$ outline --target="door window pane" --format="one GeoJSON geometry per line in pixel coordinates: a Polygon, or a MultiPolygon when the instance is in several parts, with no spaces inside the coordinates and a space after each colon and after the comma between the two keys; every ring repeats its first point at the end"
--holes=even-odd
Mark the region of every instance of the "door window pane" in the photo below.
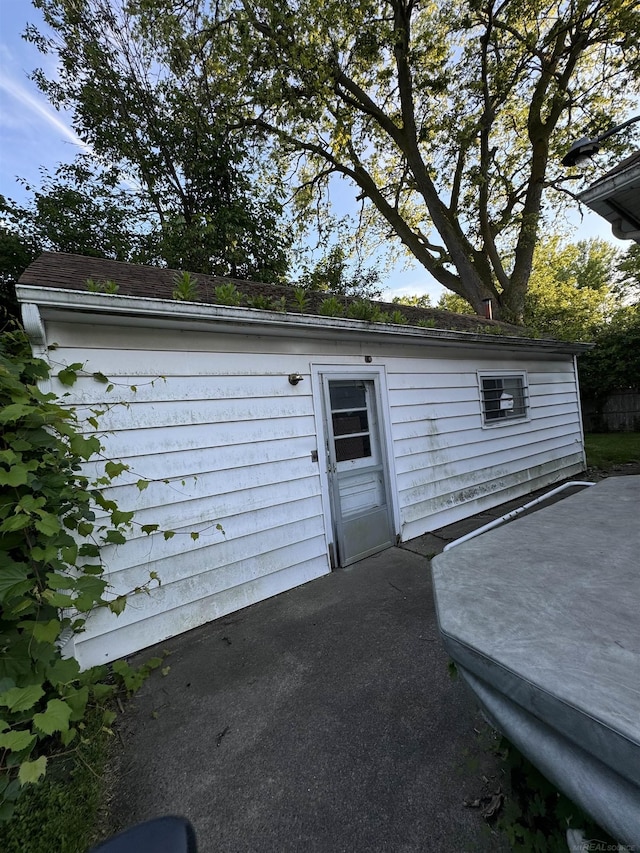
{"type": "Polygon", "coordinates": [[[332,411],[340,410],[366,408],[366,402],[365,387],[363,382],[347,381],[331,381],[329,384],[329,391],[332,411]]]}
{"type": "Polygon", "coordinates": [[[368,432],[369,428],[368,421],[368,415],[365,409],[360,411],[346,411],[332,414],[333,428],[335,436],[357,433],[368,432]]]}
{"type": "Polygon", "coordinates": [[[361,435],[359,436],[351,436],[344,438],[336,438],[335,443],[336,461],[340,462],[363,458],[371,456],[371,447],[369,435],[361,435]]]}
{"type": "Polygon", "coordinates": [[[336,462],[342,462],[372,457],[369,415],[367,404],[366,386],[364,381],[337,380],[329,383],[331,410],[332,428],[334,439],[336,462]]]}

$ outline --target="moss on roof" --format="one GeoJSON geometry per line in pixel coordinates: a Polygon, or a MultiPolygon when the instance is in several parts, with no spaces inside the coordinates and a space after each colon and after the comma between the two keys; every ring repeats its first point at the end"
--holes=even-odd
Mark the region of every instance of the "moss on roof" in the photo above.
{"type": "MultiPolygon", "coordinates": [[[[107,259],[64,253],[44,252],[28,267],[20,278],[20,284],[83,291],[95,289],[115,291],[119,295],[166,300],[175,300],[176,279],[183,272],[164,268],[131,264],[107,259]]],[[[305,291],[308,304],[302,305],[294,287],[191,273],[191,278],[197,280],[197,298],[193,300],[199,303],[221,305],[230,304],[229,297],[235,295],[240,306],[317,315],[325,313],[328,307],[325,301],[333,296],[327,292],[305,291]]],[[[394,312],[401,312],[408,325],[492,335],[531,336],[526,329],[475,315],[460,314],[435,308],[426,308],[376,301],[372,304],[387,321],[393,322],[394,312]]],[[[333,295],[340,303],[345,316],[355,319],[379,319],[375,317],[358,317],[358,299],[333,295]]]]}

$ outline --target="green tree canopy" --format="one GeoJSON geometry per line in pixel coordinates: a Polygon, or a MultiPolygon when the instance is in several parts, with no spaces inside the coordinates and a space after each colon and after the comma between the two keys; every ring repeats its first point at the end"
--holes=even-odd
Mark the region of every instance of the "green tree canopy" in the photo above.
{"type": "MultiPolygon", "coordinates": [[[[356,3],[320,0],[185,0],[177,13],[174,0],[149,0],[142,7],[148,26],[163,31],[170,61],[197,52],[219,98],[233,111],[237,128],[261,132],[274,141],[298,180],[300,205],[323,189],[334,174],[345,178],[363,204],[363,222],[369,233],[377,224],[381,240],[397,240],[445,287],[465,298],[478,312],[488,295],[504,319],[523,321],[526,294],[541,223],[548,223],[557,190],[573,178],[560,167],[561,156],[575,136],[603,131],[624,114],[638,88],[640,10],[635,0],[500,0],[424,3],[413,0],[360,0],[356,3]]],[[[47,5],[62,6],[62,0],[47,0],[47,5]]],[[[620,153],[620,138],[610,144],[620,153]]]]}
{"type": "MultiPolygon", "coordinates": [[[[401,244],[437,281],[481,311],[483,298],[492,296],[497,316],[521,323],[538,237],[575,174],[560,167],[560,158],[576,135],[600,133],[625,115],[640,87],[640,8],[635,0],[473,0],[418,3],[414,0],[359,0],[355,5],[331,0],[153,0],[34,0],[54,34],[50,39],[31,29],[28,36],[59,59],[59,78],[50,81],[40,72],[35,78],[53,102],[71,108],[77,133],[105,160],[130,168],[154,206],[161,223],[165,257],[173,252],[182,267],[199,268],[201,256],[231,259],[231,274],[244,267],[234,257],[253,245],[252,266],[288,241],[270,217],[282,199],[262,189],[262,183],[280,190],[285,173],[293,187],[292,223],[297,228],[336,175],[344,179],[361,203],[360,230],[384,244],[401,244]],[[214,252],[200,248],[223,235],[214,252]]],[[[606,143],[615,154],[621,155],[632,131],[606,143]]],[[[255,277],[276,275],[276,264],[255,277]]]]}
{"type": "MultiPolygon", "coordinates": [[[[149,236],[141,259],[155,259],[175,268],[266,281],[280,281],[288,268],[291,234],[283,223],[279,175],[272,162],[268,185],[259,178],[267,169],[268,150],[257,137],[250,141],[230,129],[228,108],[195,42],[181,50],[168,35],[172,27],[178,27],[178,17],[170,15],[163,26],[150,26],[145,5],[119,0],[89,0],[80,4],[59,0],[34,0],[53,34],[44,36],[31,26],[26,34],[43,52],[55,55],[59,62],[55,80],[38,70],[33,77],[54,105],[71,109],[75,131],[91,150],[94,161],[129,185],[128,200],[135,199],[139,214],[133,218],[149,236]]],[[[72,212],[95,205],[95,196],[72,187],[56,187],[42,193],[37,207],[58,204],[53,189],[72,212]]],[[[105,251],[103,238],[101,234],[95,251],[105,251]]],[[[116,218],[116,233],[121,222],[115,210],[116,218]]],[[[121,208],[128,219],[130,207],[121,208]]]]}
{"type": "MultiPolygon", "coordinates": [[[[560,340],[591,341],[605,328],[614,314],[624,309],[623,299],[629,290],[622,285],[621,268],[632,269],[635,254],[630,249],[624,254],[606,241],[597,238],[568,244],[555,237],[537,242],[529,285],[525,299],[524,323],[536,335],[560,340]]],[[[462,313],[473,311],[471,305],[456,294],[444,292],[437,307],[462,313]]]]}
{"type": "Polygon", "coordinates": [[[445,291],[438,300],[437,307],[446,310],[463,314],[473,313],[473,308],[469,302],[462,297],[452,292],[445,291]]]}
{"type": "Polygon", "coordinates": [[[157,235],[136,194],[128,193],[119,186],[119,176],[115,170],[96,170],[89,157],[78,157],[74,163],[59,167],[53,175],[41,169],[42,184],[38,189],[26,187],[32,198],[22,206],[0,195],[0,270],[4,319],[19,316],[15,295],[15,283],[28,264],[44,250],[68,252],[123,261],[157,263],[162,261],[156,248],[157,235]]]}
{"type": "Polygon", "coordinates": [[[578,362],[581,392],[582,396],[601,404],[612,391],[630,389],[640,392],[640,308],[636,306],[627,306],[618,309],[608,324],[604,326],[596,337],[596,345],[594,349],[580,356],[578,362]]]}
{"type": "Polygon", "coordinates": [[[344,246],[339,243],[330,247],[319,260],[305,269],[299,279],[298,284],[305,289],[316,291],[328,291],[346,296],[358,296],[362,298],[374,298],[381,295],[380,276],[378,270],[372,268],[366,269],[360,264],[350,265],[348,256],[344,246]]]}
{"type": "Polygon", "coordinates": [[[525,298],[524,323],[540,336],[565,340],[592,340],[610,317],[616,305],[614,291],[617,278],[616,263],[618,252],[610,243],[596,239],[564,244],[557,237],[539,242],[534,253],[533,266],[528,291],[525,298]]]}
{"type": "MultiPolygon", "coordinates": [[[[393,297],[392,302],[398,304],[419,307],[424,308],[431,307],[431,300],[429,294],[425,294],[421,295],[410,295],[393,297]]],[[[464,303],[468,306],[468,303],[464,303]]]]}
{"type": "Polygon", "coordinates": [[[616,291],[621,298],[631,303],[640,304],[640,244],[634,243],[619,260],[616,267],[618,275],[618,280],[616,284],[616,291]]]}
{"type": "Polygon", "coordinates": [[[23,271],[39,253],[39,246],[29,238],[21,236],[18,231],[10,227],[6,219],[5,211],[10,207],[4,198],[0,195],[0,331],[4,329],[7,321],[18,317],[18,305],[15,293],[15,284],[23,271]]]}
{"type": "Polygon", "coordinates": [[[59,166],[52,175],[42,167],[40,187],[23,186],[30,199],[22,205],[4,198],[0,213],[5,226],[39,249],[73,253],[124,261],[135,261],[150,254],[152,242],[150,235],[152,225],[148,210],[143,207],[137,193],[128,191],[121,186],[121,179],[117,169],[98,169],[89,156],[81,155],[72,163],[59,166]]]}

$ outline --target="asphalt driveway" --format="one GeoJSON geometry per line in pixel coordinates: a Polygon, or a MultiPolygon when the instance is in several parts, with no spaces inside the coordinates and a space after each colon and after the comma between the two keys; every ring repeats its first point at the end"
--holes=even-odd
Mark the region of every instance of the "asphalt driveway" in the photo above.
{"type": "Polygon", "coordinates": [[[119,730],[122,748],[116,762],[111,810],[114,830],[161,814],[184,814],[195,826],[201,853],[272,852],[371,853],[375,851],[449,853],[509,850],[478,813],[464,804],[496,789],[502,782],[500,765],[486,749],[490,735],[463,683],[450,678],[434,612],[429,564],[424,555],[401,549],[392,549],[183,635],[137,656],[140,661],[161,650],[169,651],[167,676],[156,672],[128,704],[119,730]]]}

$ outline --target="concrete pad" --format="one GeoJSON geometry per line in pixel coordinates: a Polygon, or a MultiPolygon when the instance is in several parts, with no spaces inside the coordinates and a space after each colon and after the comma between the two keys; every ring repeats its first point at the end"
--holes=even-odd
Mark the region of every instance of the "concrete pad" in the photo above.
{"type": "Polygon", "coordinates": [[[111,811],[118,828],[166,813],[187,815],[196,828],[201,853],[317,851],[321,853],[448,853],[508,851],[508,844],[489,829],[478,812],[463,803],[494,791],[503,783],[499,763],[486,751],[488,733],[463,682],[450,679],[435,617],[429,564],[423,557],[396,548],[190,632],[137,656],[138,662],[167,648],[168,676],[154,675],[128,704],[119,731],[123,742],[111,811]]]}
{"type": "Polygon", "coordinates": [[[441,553],[445,546],[450,539],[439,536],[434,533],[428,533],[401,544],[400,546],[403,550],[407,550],[422,556],[430,560],[434,555],[441,553]]]}
{"type": "Polygon", "coordinates": [[[446,647],[466,675],[480,700],[507,737],[554,782],[616,838],[640,848],[640,633],[638,629],[638,602],[640,598],[640,476],[607,479],[560,502],[488,532],[434,558],[433,569],[439,620],[446,647]]]}

